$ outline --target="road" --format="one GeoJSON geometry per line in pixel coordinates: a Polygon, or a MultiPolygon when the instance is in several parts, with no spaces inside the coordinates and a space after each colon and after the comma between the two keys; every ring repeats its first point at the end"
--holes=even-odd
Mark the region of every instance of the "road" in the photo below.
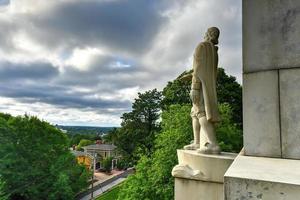
{"type": "MultiPolygon", "coordinates": [[[[101,187],[98,189],[94,191],[94,197],[98,196],[104,192],[117,185],[124,181],[127,178],[122,178],[122,177],[118,179],[117,179],[114,181],[106,185],[101,187]]],[[[81,198],[80,200],[90,200],[91,198],[91,193],[89,193],[89,194],[81,198]]]]}
{"type": "MultiPolygon", "coordinates": [[[[125,171],[121,174],[115,176],[99,184],[94,186],[94,197],[97,196],[113,187],[118,184],[124,181],[127,177],[129,175],[135,172],[133,168],[131,168],[125,171]]],[[[79,200],[90,200],[91,198],[91,193],[92,189],[91,188],[86,191],[79,194],[76,199],[79,200]]]]}

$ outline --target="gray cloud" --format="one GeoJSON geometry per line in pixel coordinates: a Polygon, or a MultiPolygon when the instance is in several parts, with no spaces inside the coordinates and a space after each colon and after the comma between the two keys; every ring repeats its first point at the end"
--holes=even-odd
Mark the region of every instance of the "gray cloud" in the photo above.
{"type": "Polygon", "coordinates": [[[50,78],[58,75],[58,69],[55,67],[50,63],[42,62],[22,63],[16,63],[5,61],[0,61],[0,82],[6,81],[9,80],[16,81],[16,79],[30,79],[35,81],[39,79],[48,79],[50,78]]]}
{"type": "Polygon", "coordinates": [[[37,40],[42,42],[49,47],[53,46],[60,47],[63,45],[71,48],[75,46],[79,47],[103,45],[112,50],[117,49],[120,51],[142,53],[151,43],[153,38],[165,20],[165,19],[160,13],[159,1],[138,0],[112,1],[104,1],[92,0],[90,1],[67,1],[43,13],[39,13],[37,17],[35,14],[28,16],[24,16],[36,26],[32,32],[37,40]]]}
{"type": "MultiPolygon", "coordinates": [[[[0,15],[0,97],[8,97],[28,105],[38,114],[41,108],[32,106],[38,103],[46,103],[62,110],[72,108],[85,112],[94,112],[94,118],[100,119],[104,113],[108,122],[113,117],[114,123],[121,113],[130,109],[130,100],[136,88],[141,91],[157,87],[161,90],[167,82],[175,78],[183,71],[191,67],[191,60],[195,46],[201,41],[207,28],[211,26],[217,26],[221,29],[220,44],[220,66],[225,68],[231,74],[237,76],[241,81],[241,5],[234,0],[201,0],[197,1],[165,0],[91,0],[87,1],[75,0],[61,0],[41,8],[34,4],[32,0],[21,0],[24,2],[28,1],[27,6],[36,8],[29,12],[16,12],[12,14],[0,15]],[[105,52],[91,56],[87,66],[78,67],[76,62],[70,64],[65,62],[73,56],[74,50],[92,48],[103,50],[105,52]],[[17,45],[15,39],[20,33],[29,38],[30,43],[37,44],[39,50],[23,49],[17,45]],[[122,95],[129,96],[122,99],[122,95]],[[125,64],[120,66],[116,63],[125,64]]],[[[74,115],[64,113],[64,123],[74,119],[74,115]]],[[[53,119],[54,112],[46,111],[50,114],[49,119],[53,119]]]]}
{"type": "Polygon", "coordinates": [[[92,97],[90,93],[84,92],[73,92],[67,88],[61,87],[62,86],[41,85],[37,86],[32,84],[17,84],[13,85],[0,85],[0,95],[7,97],[14,98],[20,101],[20,102],[29,103],[41,102],[55,105],[59,107],[74,108],[80,108],[85,109],[89,108],[94,109],[100,109],[104,110],[109,109],[122,109],[127,108],[131,105],[129,101],[113,100],[107,100],[97,97],[92,97]]]}

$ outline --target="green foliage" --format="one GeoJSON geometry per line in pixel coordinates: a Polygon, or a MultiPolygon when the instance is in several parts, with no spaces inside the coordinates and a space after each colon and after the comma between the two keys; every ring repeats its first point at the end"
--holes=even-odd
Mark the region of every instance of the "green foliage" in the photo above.
{"type": "Polygon", "coordinates": [[[222,120],[221,122],[217,124],[216,131],[217,135],[217,139],[222,150],[222,151],[231,152],[236,152],[238,153],[242,148],[243,144],[242,131],[237,124],[234,123],[232,118],[233,114],[232,108],[228,104],[224,103],[226,104],[220,104],[219,107],[219,111],[221,115],[222,120]]]}
{"type": "Polygon", "coordinates": [[[68,134],[77,134],[82,135],[80,134],[86,135],[84,134],[91,135],[100,135],[107,132],[113,128],[111,127],[100,127],[82,126],[65,126],[57,125],[57,127],[67,131],[68,134]]]}
{"type": "Polygon", "coordinates": [[[174,105],[169,107],[168,111],[164,111],[162,114],[162,130],[155,140],[155,152],[149,157],[144,156],[140,159],[136,168],[136,174],[129,177],[123,185],[119,194],[118,199],[121,200],[159,199],[167,199],[165,200],[173,199],[173,178],[171,175],[171,170],[177,163],[177,157],[176,150],[182,147],[191,141],[192,132],[190,112],[191,107],[187,105],[184,106],[180,105],[174,105]]]}
{"type": "MultiPolygon", "coordinates": [[[[146,154],[142,155],[136,167],[136,174],[129,177],[120,190],[118,197],[119,200],[136,200],[143,199],[147,200],[166,199],[174,199],[174,183],[171,174],[171,170],[177,163],[177,157],[176,150],[181,148],[192,140],[192,129],[190,113],[191,106],[191,102],[189,97],[189,93],[191,81],[188,76],[189,72],[182,74],[172,82],[169,82],[163,91],[164,97],[162,101],[162,106],[163,110],[162,117],[162,131],[156,135],[154,153],[150,155],[146,154]]],[[[219,109],[222,120],[216,127],[217,137],[219,143],[223,151],[238,152],[242,147],[242,132],[241,127],[242,123],[241,112],[241,87],[236,81],[234,77],[225,74],[224,69],[220,68],[218,71],[217,89],[219,104],[219,109]]],[[[116,135],[110,137],[116,137],[121,129],[115,130],[116,135]]]]}
{"type": "Polygon", "coordinates": [[[188,72],[184,72],[180,75],[173,81],[168,82],[167,86],[164,88],[162,94],[163,94],[162,107],[163,109],[167,109],[169,107],[168,106],[176,104],[180,105],[191,104],[191,102],[189,94],[191,86],[191,79],[189,80],[182,80],[181,78],[186,75],[192,72],[190,71],[188,72]]]}
{"type": "Polygon", "coordinates": [[[138,98],[136,98],[132,106],[132,112],[124,113],[121,118],[122,118],[121,128],[113,129],[105,138],[105,140],[114,144],[115,144],[123,157],[125,159],[132,164],[136,163],[142,155],[148,155],[152,153],[155,135],[160,129],[158,121],[160,115],[161,97],[161,93],[155,89],[153,90],[147,91],[144,93],[138,93],[138,98]]]}
{"type": "MultiPolygon", "coordinates": [[[[237,82],[235,77],[227,75],[223,68],[218,68],[217,85],[217,95],[219,104],[228,103],[233,110],[232,115],[232,121],[240,127],[238,128],[242,128],[242,89],[241,85],[237,82]]],[[[191,101],[189,95],[190,90],[191,80],[182,80],[182,76],[183,77],[193,71],[184,72],[173,81],[172,82],[168,82],[167,86],[163,90],[163,95],[164,97],[162,101],[162,105],[163,109],[167,109],[169,105],[178,104],[182,105],[185,104],[191,104],[191,101]]]]}
{"type": "Polygon", "coordinates": [[[100,140],[103,138],[100,135],[96,134],[72,134],[68,132],[67,131],[67,135],[69,139],[69,146],[72,147],[74,145],[78,145],[82,139],[91,140],[93,141],[100,140]]]}
{"type": "Polygon", "coordinates": [[[112,169],[111,170],[113,157],[108,157],[104,159],[103,158],[102,164],[104,165],[102,165],[106,173],[110,173],[112,169]]]}
{"type": "MultiPolygon", "coordinates": [[[[4,191],[5,183],[1,177],[0,178],[0,200],[8,200],[9,198],[9,197],[7,194],[6,196],[4,191]]],[[[1,116],[1,112],[0,114],[1,116]]]]}
{"type": "MultiPolygon", "coordinates": [[[[173,193],[174,179],[171,175],[172,168],[178,163],[177,158],[176,150],[181,148],[192,140],[192,130],[190,112],[191,106],[189,105],[181,106],[183,105],[171,105],[168,110],[162,113],[162,130],[155,140],[155,152],[149,157],[143,156],[139,161],[136,168],[137,169],[136,174],[129,177],[122,187],[118,199],[121,200],[131,200],[148,199],[154,200],[158,199],[163,200],[174,199],[173,193]]],[[[237,152],[241,150],[242,144],[241,130],[232,122],[232,110],[228,104],[221,104],[219,107],[220,113],[223,121],[217,126],[217,137],[223,151],[237,152]]]]}
{"type": "Polygon", "coordinates": [[[117,169],[121,170],[125,169],[129,167],[128,162],[127,164],[126,160],[122,159],[119,159],[117,162],[117,169]]]}
{"type": "Polygon", "coordinates": [[[95,143],[96,142],[86,139],[81,139],[77,147],[76,146],[76,150],[82,150],[82,147],[90,145],[95,143]]]}
{"type": "Polygon", "coordinates": [[[80,191],[88,186],[88,181],[89,175],[84,166],[78,165],[75,158],[68,149],[68,141],[66,135],[46,122],[41,121],[35,117],[11,117],[5,118],[0,117],[0,175],[5,182],[3,192],[10,195],[10,199],[39,200],[50,199],[54,199],[53,194],[56,194],[60,197],[55,199],[71,199],[80,191]]]}
{"type": "Polygon", "coordinates": [[[235,77],[227,75],[224,69],[222,68],[218,68],[217,85],[217,92],[218,100],[219,104],[228,103],[232,109],[232,121],[236,124],[237,124],[240,129],[242,129],[242,89],[241,85],[237,82],[235,77]]]}
{"type": "Polygon", "coordinates": [[[64,173],[60,173],[58,177],[58,179],[53,185],[53,190],[54,192],[50,194],[49,199],[50,200],[58,200],[56,199],[65,200],[69,200],[73,198],[74,196],[71,186],[69,185],[70,183],[69,177],[65,174],[64,173]]]}
{"type": "Polygon", "coordinates": [[[110,190],[106,192],[102,195],[95,200],[116,200],[118,198],[118,194],[120,190],[121,185],[117,185],[119,186],[116,186],[110,190]]]}

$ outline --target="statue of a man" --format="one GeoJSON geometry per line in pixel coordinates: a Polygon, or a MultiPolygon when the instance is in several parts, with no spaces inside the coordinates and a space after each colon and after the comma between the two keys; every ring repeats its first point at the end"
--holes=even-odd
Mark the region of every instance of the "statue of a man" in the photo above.
{"type": "Polygon", "coordinates": [[[212,27],[208,29],[204,38],[204,42],[202,42],[196,47],[194,55],[193,66],[192,82],[190,95],[193,103],[191,114],[192,120],[194,139],[193,143],[184,147],[184,149],[192,150],[196,150],[200,153],[213,154],[220,154],[220,148],[216,140],[215,128],[214,126],[216,122],[220,121],[217,102],[216,83],[217,76],[218,54],[218,46],[217,48],[219,33],[219,29],[215,27],[212,27]]]}

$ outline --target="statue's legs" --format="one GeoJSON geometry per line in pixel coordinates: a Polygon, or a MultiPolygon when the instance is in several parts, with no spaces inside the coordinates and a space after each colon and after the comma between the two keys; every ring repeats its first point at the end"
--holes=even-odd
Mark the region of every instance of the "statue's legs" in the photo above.
{"type": "Polygon", "coordinates": [[[193,128],[194,140],[194,144],[199,144],[200,142],[200,124],[198,119],[195,115],[195,117],[192,117],[193,128]]]}
{"type": "Polygon", "coordinates": [[[207,116],[204,116],[199,119],[199,123],[201,127],[200,135],[205,135],[207,139],[207,141],[205,145],[200,147],[198,150],[199,153],[206,153],[219,154],[220,152],[220,148],[217,142],[216,138],[215,129],[213,123],[209,122],[206,117],[207,116]]]}
{"type": "Polygon", "coordinates": [[[199,120],[196,116],[192,116],[192,120],[193,130],[194,139],[193,143],[185,146],[184,147],[185,150],[195,150],[199,148],[200,146],[200,124],[199,120]]]}

